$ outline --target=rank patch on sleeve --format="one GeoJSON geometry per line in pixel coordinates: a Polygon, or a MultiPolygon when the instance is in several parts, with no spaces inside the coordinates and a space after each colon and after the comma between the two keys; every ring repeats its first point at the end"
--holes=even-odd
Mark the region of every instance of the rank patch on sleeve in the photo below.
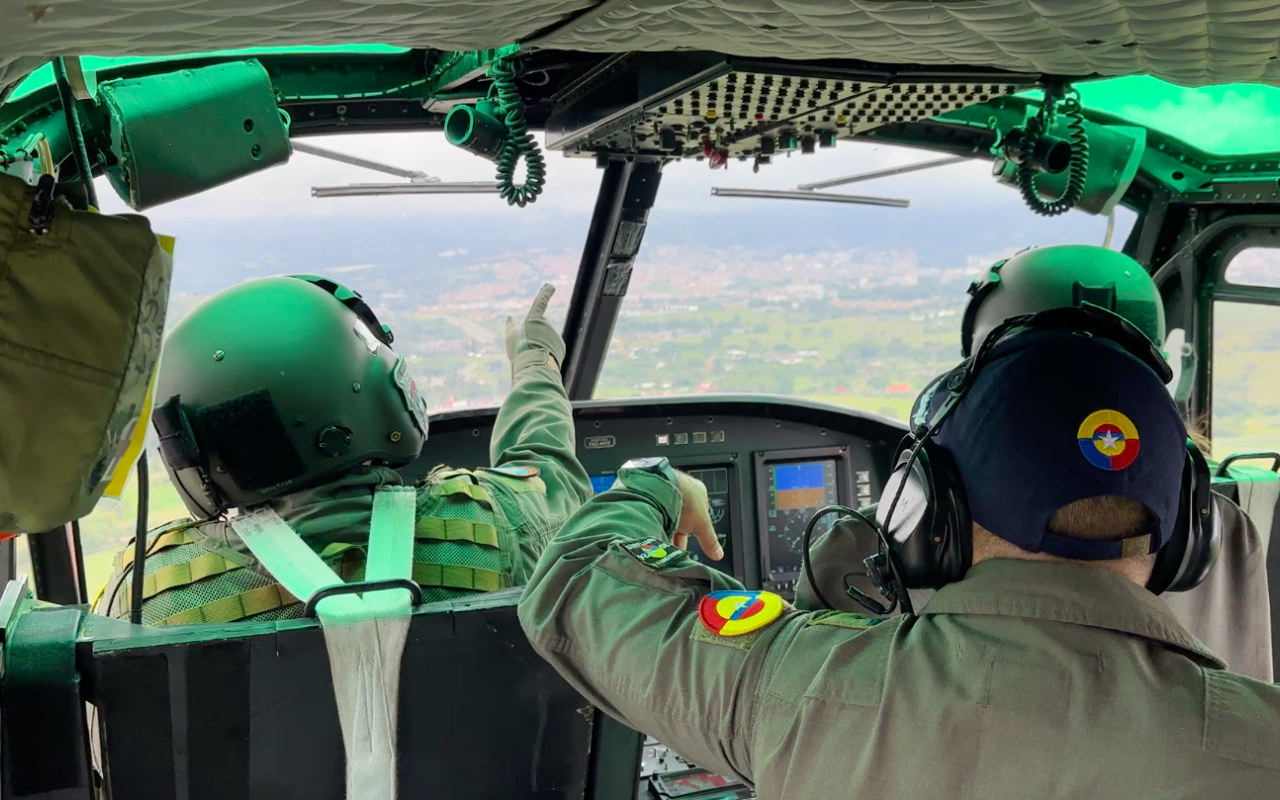
{"type": "Polygon", "coordinates": [[[683,555],[683,551],[671,545],[650,537],[626,543],[624,549],[643,564],[652,568],[658,569],[670,563],[683,555]]]}
{"type": "Polygon", "coordinates": [[[699,618],[708,630],[721,636],[738,636],[764,628],[780,617],[785,606],[782,596],[766,591],[722,590],[709,593],[699,603],[699,618]]]}
{"type": "Polygon", "coordinates": [[[885,619],[855,613],[836,611],[830,611],[817,614],[809,619],[807,625],[825,625],[860,630],[865,630],[882,623],[885,619]]]}

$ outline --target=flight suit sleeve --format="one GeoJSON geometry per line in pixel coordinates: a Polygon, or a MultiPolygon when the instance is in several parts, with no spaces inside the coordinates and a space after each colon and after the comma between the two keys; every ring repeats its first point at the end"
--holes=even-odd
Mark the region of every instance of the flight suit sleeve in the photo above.
{"type": "Polygon", "coordinates": [[[806,616],[786,606],[776,621],[741,637],[715,635],[699,619],[699,602],[710,591],[742,588],[732,577],[706,566],[668,544],[682,506],[678,490],[663,476],[625,469],[615,487],[589,501],[567,521],[548,547],[524,593],[519,608],[520,621],[534,648],[591,702],[622,722],[655,737],[700,766],[753,781],[752,749],[758,716],[776,661],[771,652],[783,653],[806,616]]]}
{"type": "Polygon", "coordinates": [[[513,382],[511,391],[500,409],[493,432],[490,447],[491,464],[495,467],[534,467],[546,486],[547,517],[563,519],[577,509],[591,494],[591,484],[587,473],[576,457],[575,436],[572,409],[564,389],[556,361],[547,349],[533,348],[517,354],[513,360],[513,382]]]}

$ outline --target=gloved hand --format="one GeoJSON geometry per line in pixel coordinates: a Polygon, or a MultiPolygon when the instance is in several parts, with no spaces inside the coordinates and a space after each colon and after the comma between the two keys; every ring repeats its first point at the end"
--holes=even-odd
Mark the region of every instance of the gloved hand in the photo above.
{"type": "Polygon", "coordinates": [[[544,351],[552,361],[546,365],[558,370],[564,358],[566,346],[558,331],[546,320],[545,313],[550,300],[556,290],[552,284],[545,284],[539,292],[522,324],[509,317],[506,321],[506,347],[509,359],[515,368],[517,358],[520,354],[531,351],[544,351]]]}

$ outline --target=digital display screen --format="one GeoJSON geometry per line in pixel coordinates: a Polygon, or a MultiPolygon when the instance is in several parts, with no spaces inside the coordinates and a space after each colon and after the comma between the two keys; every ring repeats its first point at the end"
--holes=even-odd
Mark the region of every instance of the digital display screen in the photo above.
{"type": "Polygon", "coordinates": [[[609,474],[590,476],[594,494],[599,494],[608,490],[612,487],[617,475],[609,474]]]}
{"type": "MultiPolygon", "coordinates": [[[[687,544],[686,551],[697,560],[726,572],[732,572],[732,561],[730,551],[731,514],[730,509],[731,475],[729,467],[679,467],[686,473],[703,482],[708,492],[709,512],[716,534],[726,554],[718,563],[709,559],[694,539],[690,538],[687,544]]],[[[590,475],[594,493],[599,494],[611,489],[616,479],[616,474],[590,475]]]]}
{"type": "MultiPolygon", "coordinates": [[[[766,581],[785,581],[798,575],[802,565],[802,550],[804,530],[810,518],[821,507],[839,502],[836,462],[834,459],[768,465],[767,528],[768,573],[765,577],[766,581]]],[[[815,538],[826,532],[837,517],[833,514],[820,522],[812,534],[815,538]]]]}
{"type": "Polygon", "coordinates": [[[709,506],[709,513],[716,535],[725,551],[724,557],[718,562],[707,558],[701,546],[691,536],[686,548],[690,555],[702,562],[725,572],[733,572],[732,559],[729,550],[729,537],[731,529],[730,508],[730,473],[728,467],[711,467],[707,468],[685,468],[686,472],[703,483],[707,487],[709,506]]]}

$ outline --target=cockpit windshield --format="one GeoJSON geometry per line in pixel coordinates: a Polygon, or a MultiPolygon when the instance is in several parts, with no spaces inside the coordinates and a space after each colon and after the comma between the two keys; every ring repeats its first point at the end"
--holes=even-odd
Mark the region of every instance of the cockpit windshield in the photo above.
{"type": "Polygon", "coordinates": [[[1119,206],[1114,220],[1077,211],[1053,219],[1035,215],[1013,189],[994,183],[989,162],[967,161],[845,185],[827,191],[910,201],[908,208],[821,202],[712,196],[712,187],[779,189],[939,160],[937,153],[873,144],[850,144],[809,156],[795,155],[752,173],[749,164],[730,163],[728,170],[709,170],[705,162],[680,162],[668,166],[595,395],[617,397],[743,392],[804,397],[905,420],[915,396],[927,381],[955,364],[960,358],[960,324],[969,282],[992,263],[1028,246],[1076,243],[1123,245],[1136,214],[1119,206]]]}
{"type": "MultiPolygon", "coordinates": [[[[935,152],[859,143],[781,159],[757,173],[740,161],[714,171],[698,160],[668,165],[594,396],[603,398],[710,393],[764,393],[810,398],[904,420],[920,386],[959,359],[959,323],[969,281],[992,262],[1027,246],[1072,242],[1123,244],[1135,214],[1118,207],[1115,220],[1076,211],[1050,220],[1029,211],[1015,190],[993,183],[988,162],[967,161],[841,187],[839,193],[908,200],[909,208],[712,196],[712,187],[776,189],[939,159],[935,152]]],[[[513,209],[493,195],[312,197],[312,188],[400,181],[302,151],[287,164],[149,211],[154,229],[178,239],[169,326],[204,298],[230,285],[271,274],[321,274],[361,292],[396,337],[394,347],[409,360],[433,412],[498,405],[510,387],[502,321],[523,312],[543,281],[558,286],[548,314],[555,326],[564,323],[601,174],[591,159],[549,158],[547,190],[534,206],[513,209]]],[[[493,176],[490,164],[447,146],[440,133],[338,135],[305,142],[448,181],[484,181],[493,176]]],[[[120,503],[81,522],[88,584],[95,588],[109,570],[109,558],[134,532],[133,490],[120,503]]],[[[152,470],[151,526],[184,516],[185,509],[161,469],[152,470]]],[[[98,181],[105,212],[127,211],[108,184],[98,181]]]]}

